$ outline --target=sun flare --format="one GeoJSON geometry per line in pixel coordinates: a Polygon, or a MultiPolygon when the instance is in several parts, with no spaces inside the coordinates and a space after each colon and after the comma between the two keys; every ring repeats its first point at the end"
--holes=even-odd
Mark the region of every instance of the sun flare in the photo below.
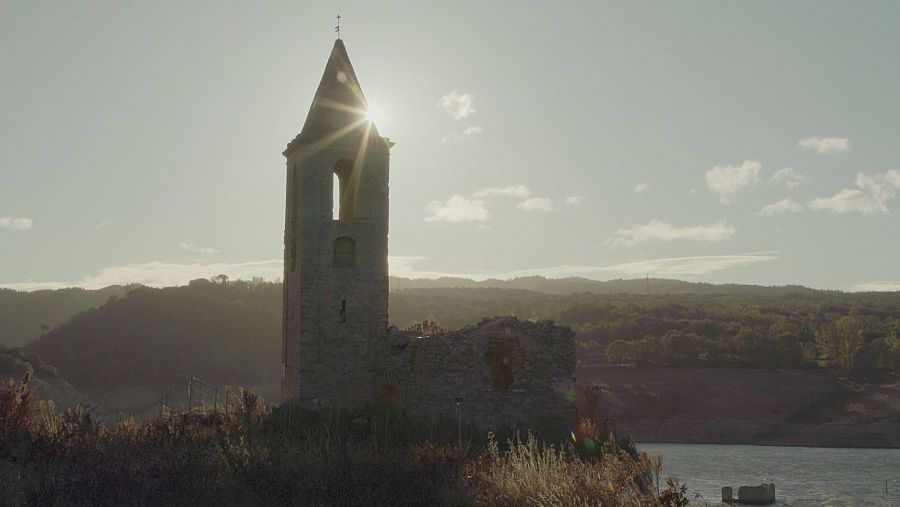
{"type": "Polygon", "coordinates": [[[377,122],[382,119],[381,111],[376,105],[372,104],[373,105],[369,105],[365,113],[366,120],[371,123],[377,122]]]}

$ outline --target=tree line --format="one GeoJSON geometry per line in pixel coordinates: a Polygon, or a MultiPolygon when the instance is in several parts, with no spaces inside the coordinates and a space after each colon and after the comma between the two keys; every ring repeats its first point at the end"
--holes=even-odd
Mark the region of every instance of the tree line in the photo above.
{"type": "MultiPolygon", "coordinates": [[[[898,329],[900,325],[900,293],[854,294],[831,292],[765,295],[753,294],[549,294],[526,290],[483,287],[394,290],[389,294],[390,323],[404,328],[415,322],[431,321],[436,328],[457,329],[487,317],[511,315],[530,320],[552,320],[572,327],[576,334],[578,360],[584,363],[634,364],[644,366],[828,368],[845,375],[898,372],[898,329]]],[[[168,384],[178,375],[199,376],[209,383],[255,385],[277,382],[280,378],[282,287],[280,283],[236,280],[218,277],[211,280],[197,279],[185,287],[135,288],[121,295],[113,294],[99,307],[81,311],[25,347],[26,352],[59,370],[60,376],[77,386],[134,386],[168,384]]]]}

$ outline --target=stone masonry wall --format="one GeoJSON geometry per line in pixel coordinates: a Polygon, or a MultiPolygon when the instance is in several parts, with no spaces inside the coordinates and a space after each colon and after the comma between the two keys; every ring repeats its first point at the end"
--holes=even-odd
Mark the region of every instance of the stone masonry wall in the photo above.
{"type": "Polygon", "coordinates": [[[547,423],[571,423],[575,421],[574,334],[569,328],[546,321],[533,323],[510,317],[499,317],[485,320],[457,331],[425,337],[410,337],[392,327],[386,338],[387,349],[380,369],[382,396],[399,409],[413,415],[429,418],[448,417],[456,418],[456,400],[460,398],[463,424],[473,424],[485,429],[502,426],[532,427],[547,423]]]}

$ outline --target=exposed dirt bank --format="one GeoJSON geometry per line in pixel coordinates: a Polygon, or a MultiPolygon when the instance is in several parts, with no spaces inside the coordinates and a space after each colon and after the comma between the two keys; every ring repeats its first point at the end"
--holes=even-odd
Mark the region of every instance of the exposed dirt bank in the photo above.
{"type": "Polygon", "coordinates": [[[883,385],[854,385],[842,383],[819,372],[790,370],[634,368],[602,366],[583,366],[577,370],[578,383],[598,383],[602,389],[602,403],[621,432],[630,433],[637,441],[656,442],[854,447],[900,447],[900,378],[883,385]]]}

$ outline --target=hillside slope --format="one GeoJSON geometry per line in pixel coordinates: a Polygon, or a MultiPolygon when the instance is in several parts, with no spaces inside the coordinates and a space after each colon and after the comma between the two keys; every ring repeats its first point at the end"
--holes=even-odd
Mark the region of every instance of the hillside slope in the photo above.
{"type": "Polygon", "coordinates": [[[110,286],[99,290],[88,290],[77,288],[23,292],[0,288],[0,344],[13,347],[20,346],[39,337],[44,332],[42,325],[48,330],[67,320],[78,312],[102,305],[111,297],[121,297],[133,286],[110,286]]]}
{"type": "Polygon", "coordinates": [[[579,382],[595,382],[601,386],[602,404],[619,429],[639,441],[650,442],[742,444],[842,447],[900,447],[900,379],[893,379],[881,385],[856,385],[843,383],[818,371],[789,370],[729,369],[623,368],[622,367],[581,367],[576,374],[579,382]]]}
{"type": "Polygon", "coordinates": [[[276,381],[280,375],[281,285],[238,282],[222,285],[198,279],[189,286],[162,289],[142,288],[132,290],[123,297],[97,308],[80,313],[27,346],[26,351],[38,353],[47,363],[56,367],[62,376],[76,386],[133,386],[169,384],[179,375],[203,377],[211,383],[255,384],[276,381]]]}

